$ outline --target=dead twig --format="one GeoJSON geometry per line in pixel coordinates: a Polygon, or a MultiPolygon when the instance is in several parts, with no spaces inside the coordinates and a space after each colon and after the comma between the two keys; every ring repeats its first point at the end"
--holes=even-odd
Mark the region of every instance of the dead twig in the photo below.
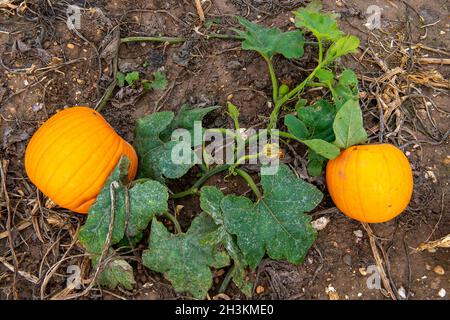
{"type": "Polygon", "coordinates": [[[27,272],[16,269],[14,266],[9,263],[2,257],[0,257],[0,262],[9,270],[13,272],[18,274],[24,278],[28,281],[36,285],[37,284],[39,283],[39,278],[27,272]]]}
{"type": "Polygon", "coordinates": [[[87,288],[80,293],[76,294],[69,295],[62,297],[58,297],[56,298],[64,300],[75,299],[81,297],[87,294],[92,289],[96,282],[100,273],[104,267],[104,261],[107,253],[110,247],[113,232],[114,228],[115,214],[115,195],[114,191],[119,187],[119,183],[117,181],[113,181],[110,185],[110,194],[111,204],[110,217],[109,228],[105,244],[101,253],[96,270],[95,271],[94,275],[87,288]]]}
{"type": "Polygon", "coordinates": [[[6,229],[11,255],[13,260],[14,268],[13,267],[14,272],[12,284],[12,289],[15,297],[17,296],[16,287],[15,289],[16,280],[16,276],[19,269],[18,266],[18,260],[14,249],[14,245],[12,235],[13,213],[11,212],[10,201],[6,185],[6,174],[9,164],[9,160],[2,159],[0,166],[1,185],[4,193],[5,203],[6,201],[7,215],[6,229]]]}
{"type": "Polygon", "coordinates": [[[420,63],[427,64],[438,64],[449,65],[450,63],[450,59],[448,58],[429,58],[425,57],[423,58],[416,58],[416,61],[420,63]]]}
{"type": "Polygon", "coordinates": [[[195,0],[195,4],[198,15],[202,23],[205,21],[205,17],[204,12],[202,7],[201,2],[200,0],[195,0]]]}
{"type": "Polygon", "coordinates": [[[397,300],[397,298],[392,289],[390,282],[387,277],[383,262],[377,247],[376,240],[373,232],[369,224],[365,223],[361,223],[363,227],[366,231],[369,237],[370,244],[374,258],[378,267],[378,270],[384,287],[388,293],[392,300],[397,300]]]}
{"type": "MultiPolygon", "coordinates": [[[[28,221],[22,221],[17,225],[16,229],[17,231],[21,231],[29,227],[32,223],[28,221]]],[[[8,237],[9,235],[8,231],[5,231],[0,233],[0,240],[8,237]]]]}
{"type": "Polygon", "coordinates": [[[419,244],[419,246],[412,251],[414,252],[418,252],[426,250],[433,250],[437,248],[450,248],[450,234],[447,235],[437,240],[426,242],[419,244]]]}

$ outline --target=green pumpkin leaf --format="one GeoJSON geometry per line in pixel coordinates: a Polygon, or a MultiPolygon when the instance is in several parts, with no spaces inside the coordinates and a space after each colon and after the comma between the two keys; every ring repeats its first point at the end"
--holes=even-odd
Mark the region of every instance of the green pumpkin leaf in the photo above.
{"type": "Polygon", "coordinates": [[[296,104],[295,107],[295,109],[297,112],[298,113],[300,109],[304,108],[307,104],[308,101],[305,99],[299,99],[296,104]]]}
{"type": "Polygon", "coordinates": [[[135,132],[135,145],[139,160],[139,168],[138,177],[143,178],[152,178],[162,182],[165,178],[174,179],[179,178],[186,174],[198,161],[194,152],[191,147],[200,144],[202,136],[198,137],[200,141],[195,141],[196,138],[193,133],[196,120],[201,122],[204,116],[213,110],[219,108],[219,106],[214,106],[206,108],[192,109],[187,105],[183,105],[176,118],[172,112],[160,112],[151,114],[137,120],[135,132]],[[177,140],[171,140],[171,136],[175,129],[186,129],[188,134],[189,141],[177,140]]]}
{"type": "MultiPolygon", "coordinates": [[[[114,205],[114,221],[110,245],[120,244],[129,245],[128,240],[130,238],[133,246],[141,239],[143,232],[152,218],[158,214],[167,211],[168,189],[157,181],[148,180],[135,185],[128,192],[129,199],[128,224],[127,224],[126,195],[126,187],[128,176],[129,160],[124,156],[119,161],[101,190],[96,200],[89,210],[86,222],[81,228],[78,235],[79,240],[88,253],[92,254],[92,261],[95,268],[107,242],[111,215],[111,206],[114,205]],[[111,186],[114,181],[118,187],[113,189],[114,195],[114,204],[111,203],[111,186]]],[[[124,259],[114,258],[102,270],[98,279],[99,283],[113,289],[119,284],[128,289],[132,289],[134,283],[135,283],[131,266],[124,259]]]]}
{"type": "Polygon", "coordinates": [[[298,109],[298,118],[307,126],[309,133],[308,139],[321,139],[330,142],[334,141],[334,136],[332,127],[333,123],[336,113],[334,106],[325,100],[321,99],[312,105],[298,109]]]}
{"type": "Polygon", "coordinates": [[[169,194],[167,188],[157,181],[150,180],[149,180],[135,184],[129,191],[130,213],[127,228],[127,233],[128,237],[135,237],[140,235],[147,227],[154,216],[168,211],[168,202],[169,194]]]}
{"type": "MultiPolygon", "coordinates": [[[[119,284],[123,287],[128,290],[132,290],[134,285],[136,283],[133,272],[133,268],[128,262],[123,259],[113,259],[104,267],[98,277],[97,282],[100,285],[106,287],[110,289],[115,289],[119,284]]],[[[94,268],[95,270],[98,258],[93,261],[94,268]]]]}
{"type": "Polygon", "coordinates": [[[304,36],[299,30],[284,32],[277,28],[268,28],[251,22],[242,17],[236,17],[238,21],[245,29],[245,31],[233,29],[238,35],[243,38],[242,48],[245,50],[251,50],[259,52],[262,55],[270,59],[276,54],[280,54],[289,59],[293,59],[302,57],[304,53],[304,36]]]}
{"type": "Polygon", "coordinates": [[[339,78],[338,82],[333,91],[333,97],[336,104],[336,109],[339,110],[345,102],[351,99],[358,101],[359,99],[358,80],[356,75],[351,69],[347,69],[342,72],[339,78]]]}
{"type": "Polygon", "coordinates": [[[260,180],[264,190],[263,198],[255,203],[243,196],[229,195],[224,198],[221,203],[221,208],[224,215],[224,225],[228,232],[237,236],[237,242],[251,268],[256,268],[266,252],[271,259],[285,259],[292,263],[297,264],[302,262],[308,250],[314,241],[317,233],[310,224],[310,216],[303,214],[315,208],[322,198],[322,193],[315,187],[296,177],[286,165],[282,164],[275,175],[263,175],[260,180]]]}
{"type": "Polygon", "coordinates": [[[224,225],[224,220],[223,213],[220,206],[222,201],[225,196],[220,190],[215,187],[210,186],[206,186],[201,189],[200,198],[200,207],[211,216],[214,221],[219,227],[215,232],[207,235],[204,239],[207,243],[218,244],[223,244],[234,263],[231,277],[236,286],[249,298],[252,294],[252,283],[246,280],[246,268],[248,265],[233,236],[226,229],[224,225]]]}
{"type": "Polygon", "coordinates": [[[308,156],[308,161],[307,168],[308,174],[314,177],[319,176],[322,172],[323,169],[326,162],[326,158],[323,157],[314,152],[315,151],[310,150],[308,156]]]}
{"type": "Polygon", "coordinates": [[[222,268],[229,264],[229,257],[223,252],[218,250],[218,246],[205,245],[201,243],[201,239],[207,234],[216,230],[216,226],[210,217],[205,214],[201,214],[194,219],[190,228],[186,233],[174,235],[167,230],[162,223],[154,219],[152,223],[152,227],[149,240],[149,249],[145,250],[142,255],[143,263],[148,268],[161,273],[171,282],[177,292],[190,292],[196,299],[203,299],[212,285],[212,273],[209,267],[218,268],[222,268]]]}
{"type": "Polygon", "coordinates": [[[168,82],[166,77],[165,74],[160,71],[157,71],[153,73],[153,80],[151,83],[151,88],[155,90],[164,90],[167,86],[167,84],[168,82]]]}
{"type": "Polygon", "coordinates": [[[87,220],[84,225],[80,228],[78,236],[80,243],[85,247],[86,251],[92,254],[101,254],[103,249],[106,244],[107,234],[108,236],[111,213],[111,204],[110,187],[113,182],[118,182],[118,188],[114,190],[114,199],[115,215],[111,241],[111,245],[119,242],[124,237],[126,216],[125,209],[125,187],[123,182],[127,180],[128,170],[130,162],[126,156],[121,158],[100,192],[95,202],[89,209],[87,220]]]}
{"type": "Polygon", "coordinates": [[[137,81],[140,79],[140,75],[139,72],[135,71],[131,72],[129,72],[125,75],[124,79],[127,83],[130,87],[131,86],[137,81]]]}
{"type": "Polygon", "coordinates": [[[303,140],[302,142],[306,145],[312,150],[319,155],[327,159],[333,159],[337,157],[340,153],[340,149],[335,145],[326,141],[319,139],[313,139],[309,140],[303,140]]]}
{"type": "Polygon", "coordinates": [[[296,117],[292,115],[286,115],[284,119],[284,123],[288,129],[289,134],[290,133],[299,139],[306,139],[309,135],[309,131],[305,124],[300,120],[296,117]]]}
{"type": "Polygon", "coordinates": [[[328,13],[320,12],[322,6],[318,1],[314,1],[304,8],[301,8],[293,12],[295,16],[295,23],[297,27],[301,27],[305,28],[310,31],[320,40],[324,40],[333,41],[338,39],[345,34],[338,28],[337,21],[337,15],[332,13],[328,13]]]}
{"type": "Polygon", "coordinates": [[[339,39],[335,42],[331,44],[326,53],[326,56],[324,62],[328,64],[340,57],[347,54],[351,53],[356,52],[356,50],[359,46],[360,42],[358,38],[352,35],[348,35],[339,39]]]}
{"type": "Polygon", "coordinates": [[[331,71],[324,69],[319,69],[316,73],[316,77],[322,82],[326,84],[330,84],[332,83],[334,79],[334,75],[331,71]]]}
{"type": "MultiPolygon", "coordinates": [[[[206,115],[214,110],[220,108],[220,106],[214,106],[203,108],[192,108],[188,104],[182,105],[178,113],[174,119],[168,127],[162,132],[161,137],[164,141],[169,141],[172,133],[175,129],[185,129],[189,131],[192,136],[192,140],[194,140],[193,134],[194,130],[195,122],[201,122],[206,115]]],[[[193,141],[192,145],[199,145],[202,141],[193,141]]]]}
{"type": "Polygon", "coordinates": [[[335,135],[336,139],[334,143],[338,148],[345,149],[354,145],[363,143],[367,141],[367,134],[363,126],[362,112],[359,105],[358,101],[353,100],[349,100],[343,105],[337,113],[333,124],[333,128],[335,135]]]}

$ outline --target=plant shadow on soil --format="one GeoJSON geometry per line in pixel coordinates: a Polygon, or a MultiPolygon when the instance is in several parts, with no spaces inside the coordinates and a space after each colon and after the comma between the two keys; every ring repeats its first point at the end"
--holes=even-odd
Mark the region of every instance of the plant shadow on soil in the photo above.
{"type": "MultiPolygon", "coordinates": [[[[0,265],[0,299],[34,299],[52,296],[65,288],[68,265],[80,265],[84,276],[88,278],[88,260],[82,257],[83,249],[76,244],[52,278],[46,277],[49,268],[60,260],[70,244],[78,226],[86,218],[58,208],[46,208],[44,198],[27,179],[23,166],[23,156],[27,142],[38,126],[59,109],[72,105],[95,105],[111,80],[111,66],[98,57],[97,50],[103,46],[109,30],[120,22],[121,36],[150,35],[182,36],[192,39],[184,44],[132,43],[121,46],[119,53],[119,71],[139,70],[144,77],[159,69],[165,72],[170,82],[166,91],[145,93],[123,90],[117,93],[101,112],[122,137],[132,142],[135,119],[157,110],[177,111],[184,102],[199,107],[218,104],[224,107],[228,99],[241,108],[241,126],[262,126],[267,123],[271,88],[264,61],[255,53],[240,50],[240,43],[232,40],[207,40],[193,30],[199,21],[191,1],[95,1],[96,10],[84,11],[81,28],[77,34],[68,31],[64,18],[65,7],[29,4],[32,11],[25,10],[21,17],[7,11],[1,13],[0,51],[3,65],[0,69],[0,159],[9,161],[6,178],[6,191],[2,190],[0,198],[0,235],[7,230],[7,207],[13,217],[11,239],[19,269],[39,278],[41,282],[34,284],[0,265]],[[50,280],[41,293],[42,279],[50,280]],[[28,72],[22,70],[34,66],[36,70],[28,72]],[[6,203],[5,191],[9,196],[9,207],[6,203]],[[38,69],[50,65],[50,71],[38,69]]],[[[410,299],[439,299],[438,293],[442,288],[450,292],[449,276],[435,273],[432,269],[439,265],[449,272],[449,249],[439,249],[435,252],[411,253],[423,241],[438,239],[450,232],[448,172],[449,168],[448,142],[443,133],[448,132],[449,103],[448,91],[421,87],[424,94],[436,104],[428,109],[421,103],[412,104],[405,100],[399,109],[404,117],[401,126],[413,133],[402,140],[395,131],[396,122],[386,129],[384,140],[404,147],[413,167],[415,186],[413,199],[408,210],[393,221],[372,226],[386,255],[389,277],[401,293],[403,289],[410,299]],[[435,144],[414,142],[412,135],[418,141],[430,140],[435,144]],[[438,144],[439,134],[445,138],[438,144]]],[[[333,286],[340,299],[387,299],[381,290],[368,289],[366,269],[375,263],[367,235],[360,224],[335,211],[325,188],[323,176],[310,180],[324,192],[325,198],[313,214],[314,219],[325,216],[331,220],[326,228],[318,233],[318,238],[302,265],[295,266],[286,262],[265,259],[257,271],[247,274],[260,288],[253,299],[330,299],[328,292],[333,286]]],[[[324,9],[340,13],[342,29],[360,37],[364,46],[379,53],[391,70],[400,64],[396,49],[382,44],[421,43],[434,48],[448,49],[449,35],[446,1],[409,1],[410,8],[400,3],[394,6],[384,1],[372,1],[384,9],[381,17],[383,31],[368,32],[364,25],[366,18],[366,1],[324,1],[324,9]],[[416,14],[420,14],[427,24],[442,21],[427,27],[427,39],[419,39],[423,31],[416,14]],[[406,32],[408,24],[412,31],[406,32]]],[[[290,26],[291,10],[302,5],[302,1],[256,1],[216,0],[207,11],[208,28],[200,28],[199,32],[225,32],[235,26],[234,15],[241,15],[268,26],[277,26],[285,30],[290,26]]],[[[160,274],[150,271],[136,261],[134,265],[137,283],[133,291],[93,289],[85,298],[98,299],[181,299],[189,297],[174,292],[169,282],[160,274]]],[[[308,47],[303,58],[297,61],[289,61],[276,57],[275,64],[280,81],[291,86],[305,78],[308,70],[314,67],[314,50],[308,47]]],[[[385,73],[367,56],[367,60],[345,59],[342,64],[355,70],[358,75],[377,77],[385,73]]],[[[192,197],[180,200],[170,206],[182,205],[180,220],[183,228],[187,228],[194,216],[200,212],[198,198],[192,197]]],[[[207,184],[219,186],[227,193],[245,194],[249,189],[241,180],[231,177],[225,183],[223,174],[210,179],[207,184]]],[[[374,128],[380,123],[376,100],[362,96],[366,128],[374,128]]],[[[207,116],[204,123],[208,127],[233,127],[223,108],[207,116]]],[[[288,150],[285,161],[294,166],[302,178],[308,178],[301,159],[288,150]]],[[[0,255],[14,266],[9,238],[0,239],[0,255]]],[[[197,174],[194,170],[172,188],[178,191],[188,188],[197,174]]],[[[216,295],[225,270],[217,270],[210,296],[216,295]]],[[[231,284],[225,294],[233,299],[243,299],[244,295],[231,284]]],[[[364,78],[360,84],[360,91],[368,93],[374,84],[364,78]]],[[[449,67],[433,65],[445,78],[449,79],[449,67]]],[[[304,95],[311,101],[325,92],[311,91],[304,95]]],[[[368,132],[373,142],[380,141],[379,129],[368,132]]],[[[307,150],[294,144],[294,149],[301,157],[307,150]]]]}

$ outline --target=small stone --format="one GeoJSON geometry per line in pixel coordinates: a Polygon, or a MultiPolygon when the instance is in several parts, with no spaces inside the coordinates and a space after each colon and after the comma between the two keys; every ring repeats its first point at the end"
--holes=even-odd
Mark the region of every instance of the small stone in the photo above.
{"type": "Polygon", "coordinates": [[[238,60],[231,60],[233,61],[229,61],[226,65],[226,68],[233,70],[241,69],[242,65],[238,60]]]}
{"type": "Polygon", "coordinates": [[[339,300],[339,295],[334,287],[333,287],[330,283],[326,289],[325,287],[325,292],[328,296],[330,300],[339,300]]]}
{"type": "Polygon", "coordinates": [[[449,165],[450,163],[450,156],[448,155],[447,155],[443,162],[445,166],[446,165],[449,165]]]}
{"type": "Polygon", "coordinates": [[[233,99],[234,95],[233,94],[229,94],[227,97],[227,101],[229,101],[233,99]]]}
{"type": "Polygon", "coordinates": [[[330,221],[330,219],[326,217],[321,217],[311,222],[312,227],[317,230],[322,230],[327,226],[330,221]]]}
{"type": "Polygon", "coordinates": [[[343,260],[346,265],[351,266],[352,262],[352,258],[351,255],[347,254],[343,256],[343,260]]]}
{"type": "Polygon", "coordinates": [[[256,291],[257,294],[260,294],[264,292],[265,290],[266,289],[262,286],[257,286],[255,291],[256,291]]]}
{"type": "Polygon", "coordinates": [[[438,293],[438,296],[442,298],[444,298],[446,295],[446,290],[443,288],[441,288],[438,293]]]}
{"type": "Polygon", "coordinates": [[[434,272],[439,275],[444,275],[445,273],[445,271],[443,267],[439,265],[436,265],[433,269],[434,272]]]}
{"type": "Polygon", "coordinates": [[[67,48],[72,49],[76,48],[75,47],[75,45],[71,43],[68,43],[67,46],[67,48]]]}
{"type": "Polygon", "coordinates": [[[358,230],[353,231],[353,233],[356,237],[361,238],[363,237],[363,233],[362,231],[358,229],[358,230]]]}
{"type": "Polygon", "coordinates": [[[431,270],[432,269],[430,265],[427,263],[425,265],[426,270],[431,270]]]}
{"type": "Polygon", "coordinates": [[[32,108],[33,112],[37,112],[41,110],[42,110],[43,106],[44,106],[43,103],[36,103],[32,105],[32,108]]]}
{"type": "Polygon", "coordinates": [[[76,82],[81,85],[84,85],[85,84],[85,80],[81,79],[76,79],[76,82]]]}
{"type": "Polygon", "coordinates": [[[406,291],[404,287],[402,286],[398,289],[398,293],[399,295],[402,299],[406,299],[406,291]]]}
{"type": "Polygon", "coordinates": [[[444,35],[447,33],[445,31],[441,30],[440,33],[440,35],[444,35]]]}
{"type": "Polygon", "coordinates": [[[437,179],[435,173],[433,171],[429,170],[428,169],[425,173],[425,178],[429,179],[430,177],[431,179],[433,182],[433,183],[437,183],[437,179]]]}
{"type": "Polygon", "coordinates": [[[362,293],[360,292],[356,295],[359,297],[363,296],[362,295],[362,293]]]}

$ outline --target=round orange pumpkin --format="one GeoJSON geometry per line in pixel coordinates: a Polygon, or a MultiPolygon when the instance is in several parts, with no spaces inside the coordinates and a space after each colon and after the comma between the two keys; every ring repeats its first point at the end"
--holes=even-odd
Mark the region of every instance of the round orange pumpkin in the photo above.
{"type": "Polygon", "coordinates": [[[413,190],[413,182],[412,171],[408,160],[401,150],[390,144],[374,144],[370,145],[360,145],[349,147],[333,160],[328,161],[326,169],[326,181],[328,190],[336,207],[349,217],[362,222],[374,223],[385,222],[395,217],[405,210],[410,200],[413,190]]]}
{"type": "Polygon", "coordinates": [[[87,213],[89,208],[96,198],[102,187],[122,155],[128,156],[130,163],[128,176],[130,180],[134,179],[137,168],[137,154],[131,145],[120,137],[99,113],[89,107],[72,107],[59,112],[46,121],[35,133],[28,144],[25,155],[25,169],[31,181],[47,196],[60,206],[79,213],[87,213]]]}

